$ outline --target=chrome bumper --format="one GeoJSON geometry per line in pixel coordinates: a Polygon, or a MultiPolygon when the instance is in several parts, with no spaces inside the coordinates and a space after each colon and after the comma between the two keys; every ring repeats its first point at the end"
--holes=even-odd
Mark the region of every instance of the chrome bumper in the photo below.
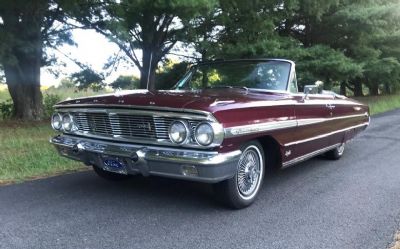
{"type": "Polygon", "coordinates": [[[214,183],[219,182],[234,176],[239,158],[241,154],[240,150],[224,153],[220,153],[213,151],[208,151],[192,150],[151,146],[145,146],[136,144],[118,143],[84,138],[66,135],[60,135],[49,140],[57,149],[61,155],[76,160],[81,161],[87,165],[95,165],[99,167],[105,168],[103,161],[102,156],[114,156],[122,159],[126,165],[128,174],[141,174],[145,176],[152,175],[210,183],[214,183]]]}

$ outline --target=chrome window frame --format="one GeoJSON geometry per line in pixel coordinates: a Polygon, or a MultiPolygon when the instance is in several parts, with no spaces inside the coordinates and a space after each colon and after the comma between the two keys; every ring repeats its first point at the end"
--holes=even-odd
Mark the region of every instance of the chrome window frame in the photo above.
{"type": "MultiPolygon", "coordinates": [[[[284,59],[271,59],[265,58],[267,59],[247,59],[231,60],[227,60],[204,62],[192,65],[187,72],[171,89],[172,90],[185,90],[182,88],[178,88],[179,84],[183,81],[187,81],[191,76],[193,68],[200,65],[213,64],[218,64],[234,62],[266,62],[270,61],[285,62],[290,64],[289,76],[287,81],[286,84],[286,89],[284,90],[276,90],[257,88],[249,88],[247,89],[258,90],[269,91],[276,92],[291,93],[289,85],[295,74],[295,64],[293,61],[284,59]]],[[[296,83],[296,85],[298,91],[298,87],[296,83]]]]}

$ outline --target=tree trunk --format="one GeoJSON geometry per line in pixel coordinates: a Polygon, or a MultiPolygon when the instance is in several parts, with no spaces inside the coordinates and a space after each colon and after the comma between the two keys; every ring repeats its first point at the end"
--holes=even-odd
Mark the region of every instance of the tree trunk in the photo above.
{"type": "Polygon", "coordinates": [[[384,85],[385,89],[385,94],[391,94],[392,93],[391,88],[389,83],[385,83],[384,85]]]}
{"type": "Polygon", "coordinates": [[[344,82],[341,82],[340,87],[340,94],[346,96],[347,96],[347,91],[346,82],[342,81],[344,82]]]}
{"type": "Polygon", "coordinates": [[[34,65],[30,68],[23,67],[19,69],[14,66],[4,66],[4,71],[9,92],[13,101],[14,109],[13,118],[25,120],[39,120],[43,117],[43,113],[42,94],[40,88],[40,64],[38,65],[34,65]]]}
{"type": "Polygon", "coordinates": [[[379,86],[377,84],[373,84],[370,88],[369,86],[369,91],[370,95],[374,96],[378,96],[379,94],[379,86]]]}
{"type": "Polygon", "coordinates": [[[355,80],[353,84],[354,86],[354,96],[358,97],[363,96],[362,85],[361,81],[357,80],[356,81],[355,80]]]}
{"type": "Polygon", "coordinates": [[[21,9],[21,16],[9,13],[3,16],[4,30],[12,34],[18,42],[12,43],[9,50],[5,53],[10,59],[2,62],[7,86],[14,104],[13,118],[27,120],[40,120],[43,115],[43,111],[42,94],[40,88],[40,69],[42,65],[43,48],[42,31],[42,26],[44,18],[44,11],[47,7],[46,1],[28,1],[26,9],[21,9]]]}
{"type": "Polygon", "coordinates": [[[156,90],[155,89],[155,79],[156,71],[159,60],[157,55],[150,49],[143,49],[143,66],[141,70],[140,85],[140,89],[156,90]]]}

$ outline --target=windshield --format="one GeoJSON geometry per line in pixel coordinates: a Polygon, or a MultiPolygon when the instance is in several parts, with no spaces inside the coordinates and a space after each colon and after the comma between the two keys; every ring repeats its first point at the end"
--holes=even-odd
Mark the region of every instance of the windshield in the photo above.
{"type": "Polygon", "coordinates": [[[228,88],[233,87],[262,89],[267,90],[286,90],[289,78],[291,65],[289,62],[281,61],[269,61],[240,61],[202,64],[194,66],[184,78],[179,81],[175,87],[175,89],[193,89],[191,90],[210,88],[228,88]]]}

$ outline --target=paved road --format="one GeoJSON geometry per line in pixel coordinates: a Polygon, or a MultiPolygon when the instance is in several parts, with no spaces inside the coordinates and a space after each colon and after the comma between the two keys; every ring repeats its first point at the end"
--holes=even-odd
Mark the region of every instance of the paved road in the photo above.
{"type": "Polygon", "coordinates": [[[99,178],[92,172],[84,172],[14,185],[0,187],[0,248],[189,248],[342,248],[387,248],[395,231],[400,227],[400,110],[374,117],[370,128],[349,145],[343,158],[339,161],[329,161],[319,158],[313,159],[268,177],[256,203],[247,209],[235,211],[225,209],[214,201],[209,186],[200,184],[157,178],[141,178],[123,183],[110,183],[99,178]]]}

